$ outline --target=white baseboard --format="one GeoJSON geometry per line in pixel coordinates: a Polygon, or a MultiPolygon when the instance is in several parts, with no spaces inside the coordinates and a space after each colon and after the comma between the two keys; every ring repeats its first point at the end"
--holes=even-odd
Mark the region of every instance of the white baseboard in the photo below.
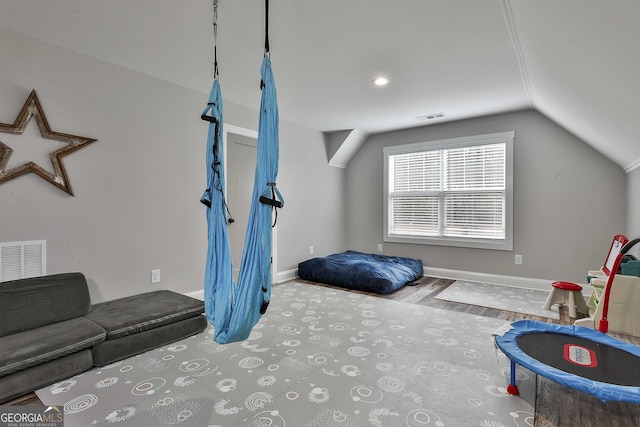
{"type": "MultiPolygon", "coordinates": [[[[297,278],[297,269],[294,269],[286,271],[277,273],[277,274],[273,283],[279,283],[293,279],[297,278]]],[[[198,290],[190,292],[184,293],[187,296],[198,299],[204,301],[204,290],[198,290]]]]}
{"type": "MultiPolygon", "coordinates": [[[[431,267],[423,267],[423,274],[427,276],[457,280],[465,280],[479,282],[530,289],[534,289],[547,291],[551,289],[552,280],[539,279],[522,277],[482,273],[431,267]]],[[[289,280],[297,278],[297,269],[293,269],[287,271],[278,273],[276,283],[280,283],[289,280]]]]}
{"type": "Polygon", "coordinates": [[[204,301],[204,290],[197,290],[199,291],[194,291],[186,293],[184,294],[187,296],[198,299],[204,301]]]}
{"type": "Polygon", "coordinates": [[[274,283],[280,283],[297,278],[298,277],[297,272],[297,268],[277,273],[276,277],[275,278],[274,283]]]}
{"type": "Polygon", "coordinates": [[[455,280],[464,280],[523,288],[550,291],[552,280],[539,279],[522,277],[473,272],[447,269],[431,267],[423,267],[424,275],[455,280]]]}
{"type": "MultiPolygon", "coordinates": [[[[431,267],[423,267],[423,274],[427,276],[457,280],[464,280],[522,288],[549,291],[551,287],[552,280],[492,274],[431,267]]],[[[274,283],[280,283],[297,278],[297,269],[292,269],[277,273],[275,278],[274,283]]],[[[204,300],[204,290],[200,290],[187,293],[185,294],[197,299],[204,300]]],[[[583,292],[590,292],[586,288],[583,292]]]]}

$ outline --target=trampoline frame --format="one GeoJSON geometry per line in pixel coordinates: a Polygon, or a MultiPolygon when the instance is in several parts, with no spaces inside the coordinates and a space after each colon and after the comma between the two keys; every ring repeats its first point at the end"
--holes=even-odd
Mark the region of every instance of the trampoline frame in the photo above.
{"type": "Polygon", "coordinates": [[[551,333],[578,337],[625,351],[637,357],[640,367],[640,347],[618,340],[601,332],[586,327],[551,324],[530,320],[521,320],[512,323],[509,330],[503,335],[495,335],[495,344],[510,360],[511,369],[510,376],[510,383],[507,390],[511,395],[518,395],[519,393],[516,383],[516,363],[548,379],[571,388],[577,389],[592,395],[603,401],[619,401],[640,404],[640,387],[618,385],[592,380],[560,370],[544,363],[528,355],[521,350],[517,342],[518,337],[532,333],[551,333]]]}

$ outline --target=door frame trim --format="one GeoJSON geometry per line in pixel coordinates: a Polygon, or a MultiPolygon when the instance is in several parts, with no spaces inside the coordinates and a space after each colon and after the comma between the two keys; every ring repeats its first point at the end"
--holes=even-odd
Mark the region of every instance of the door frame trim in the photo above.
{"type": "MultiPolygon", "coordinates": [[[[225,122],[223,125],[223,155],[225,167],[228,166],[227,159],[228,133],[244,136],[258,140],[258,131],[230,124],[225,122]]],[[[276,226],[272,228],[272,263],[271,267],[272,283],[276,281],[277,273],[277,222],[276,226]]],[[[225,194],[227,194],[227,180],[225,176],[225,194]]]]}

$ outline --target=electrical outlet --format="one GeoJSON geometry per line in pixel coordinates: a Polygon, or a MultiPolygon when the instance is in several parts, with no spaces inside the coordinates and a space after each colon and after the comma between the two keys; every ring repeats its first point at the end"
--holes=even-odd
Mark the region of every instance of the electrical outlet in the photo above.
{"type": "Polygon", "coordinates": [[[161,282],[160,281],[160,270],[159,269],[155,270],[152,270],[151,273],[151,282],[152,284],[161,282]]]}
{"type": "Polygon", "coordinates": [[[378,252],[383,252],[383,244],[378,244],[378,252]]]}
{"type": "Polygon", "coordinates": [[[515,255],[515,264],[518,265],[522,265],[523,263],[523,256],[521,255],[515,255]]]}
{"type": "Polygon", "coordinates": [[[310,246],[309,249],[309,254],[314,254],[314,246],[310,246]]]}

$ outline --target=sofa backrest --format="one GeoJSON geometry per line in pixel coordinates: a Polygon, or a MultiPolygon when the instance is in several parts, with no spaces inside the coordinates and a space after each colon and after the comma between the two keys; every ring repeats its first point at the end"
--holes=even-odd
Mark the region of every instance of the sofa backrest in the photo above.
{"type": "Polygon", "coordinates": [[[89,312],[91,305],[90,297],[85,277],[82,273],[74,272],[16,280],[0,283],[0,337],[77,317],[85,315],[89,312]]]}

